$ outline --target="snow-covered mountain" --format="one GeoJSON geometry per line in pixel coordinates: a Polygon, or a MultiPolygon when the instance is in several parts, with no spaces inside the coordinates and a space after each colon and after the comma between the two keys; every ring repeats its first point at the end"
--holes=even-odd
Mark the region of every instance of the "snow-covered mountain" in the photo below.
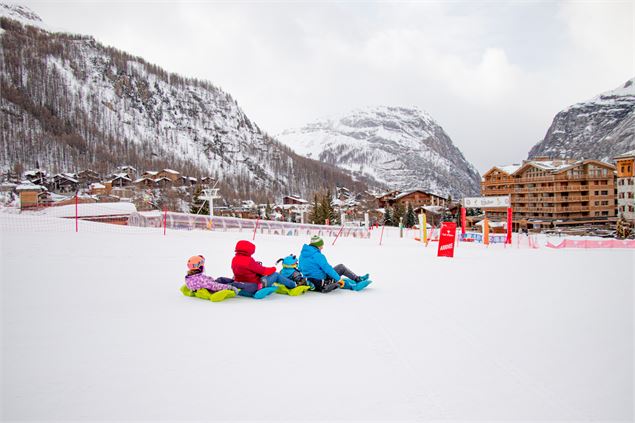
{"type": "Polygon", "coordinates": [[[1,22],[0,39],[0,168],[40,166],[52,172],[70,171],[91,168],[104,174],[121,164],[136,166],[139,170],[175,169],[192,176],[212,176],[222,181],[221,188],[243,198],[263,199],[272,195],[296,193],[304,196],[324,187],[339,185],[362,191],[366,186],[338,168],[299,156],[269,136],[247,117],[230,94],[207,82],[171,74],[141,59],[96,42],[92,37],[44,31],[39,16],[25,7],[0,5],[1,22]]]}
{"type": "Polygon", "coordinates": [[[424,111],[416,107],[393,107],[381,106],[357,110],[344,116],[319,121],[300,128],[287,130],[277,136],[280,141],[287,144],[300,154],[345,168],[361,175],[367,175],[391,187],[403,190],[415,188],[421,188],[455,198],[478,194],[480,177],[475,167],[468,162],[443,129],[424,111]]]}
{"type": "Polygon", "coordinates": [[[563,158],[567,157],[596,159],[609,161],[615,156],[627,151],[635,149],[635,78],[629,80],[618,88],[601,94],[590,100],[575,104],[560,112],[556,115],[544,139],[537,144],[530,150],[528,157],[547,156],[554,158],[563,158]]]}

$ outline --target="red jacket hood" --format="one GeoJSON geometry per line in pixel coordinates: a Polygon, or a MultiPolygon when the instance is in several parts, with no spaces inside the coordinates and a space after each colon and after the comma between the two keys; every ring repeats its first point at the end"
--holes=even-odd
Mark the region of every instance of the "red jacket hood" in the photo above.
{"type": "Polygon", "coordinates": [[[242,241],[238,241],[235,248],[235,252],[239,255],[243,255],[250,256],[254,254],[256,247],[253,243],[250,242],[245,240],[240,240],[242,241]]]}

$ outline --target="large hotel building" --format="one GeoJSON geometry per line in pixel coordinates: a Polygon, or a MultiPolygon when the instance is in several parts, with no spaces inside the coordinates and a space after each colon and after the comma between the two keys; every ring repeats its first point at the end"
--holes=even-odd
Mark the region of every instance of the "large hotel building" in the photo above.
{"type": "MultiPolygon", "coordinates": [[[[596,160],[556,160],[537,158],[518,165],[494,167],[484,174],[481,186],[481,196],[511,196],[514,230],[531,225],[544,227],[616,222],[616,166],[596,160]]],[[[483,211],[491,218],[504,220],[507,212],[503,209],[487,208],[483,211]]]]}

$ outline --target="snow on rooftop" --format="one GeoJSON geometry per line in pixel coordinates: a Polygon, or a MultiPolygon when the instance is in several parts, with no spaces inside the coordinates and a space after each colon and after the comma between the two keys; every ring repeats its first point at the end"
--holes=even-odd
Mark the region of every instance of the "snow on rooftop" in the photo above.
{"type": "Polygon", "coordinates": [[[17,192],[24,191],[44,191],[48,190],[45,187],[28,182],[23,182],[16,186],[16,190],[17,192]]]}
{"type": "Polygon", "coordinates": [[[180,172],[170,169],[163,169],[163,172],[175,174],[180,174],[180,172]]]}
{"type": "Polygon", "coordinates": [[[631,157],[635,157],[635,150],[631,150],[614,157],[614,159],[627,158],[631,157]]]}

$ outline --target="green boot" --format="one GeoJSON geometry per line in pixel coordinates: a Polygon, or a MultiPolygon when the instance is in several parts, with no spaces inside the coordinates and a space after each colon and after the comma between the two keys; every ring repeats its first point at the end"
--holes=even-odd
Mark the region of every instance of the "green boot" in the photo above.
{"type": "Polygon", "coordinates": [[[194,293],[186,286],[188,285],[183,285],[180,289],[183,295],[190,297],[193,297],[194,295],[194,293]]]}

